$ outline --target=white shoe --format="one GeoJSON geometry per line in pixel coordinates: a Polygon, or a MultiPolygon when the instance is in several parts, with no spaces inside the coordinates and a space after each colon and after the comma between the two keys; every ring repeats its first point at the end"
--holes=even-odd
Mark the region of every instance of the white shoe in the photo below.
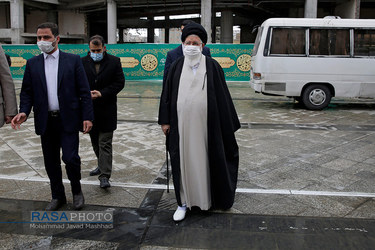
{"type": "Polygon", "coordinates": [[[178,206],[178,207],[173,216],[173,220],[176,222],[182,221],[185,217],[187,209],[186,206],[178,206]]]}

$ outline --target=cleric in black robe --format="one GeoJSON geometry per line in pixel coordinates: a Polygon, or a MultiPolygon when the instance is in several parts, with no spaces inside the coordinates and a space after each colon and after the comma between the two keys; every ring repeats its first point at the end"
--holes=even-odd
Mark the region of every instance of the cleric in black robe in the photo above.
{"type": "MultiPolygon", "coordinates": [[[[239,160],[239,152],[237,143],[235,137],[235,133],[240,127],[240,123],[226,83],[224,73],[221,67],[217,61],[209,57],[204,57],[206,68],[205,80],[202,85],[206,84],[207,92],[207,136],[209,176],[211,199],[211,208],[216,209],[228,209],[232,207],[234,200],[237,181],[239,160]]],[[[166,81],[163,87],[160,103],[158,124],[163,125],[170,125],[169,129],[164,133],[169,133],[169,150],[172,168],[173,180],[177,202],[179,206],[183,206],[180,195],[181,182],[180,155],[180,144],[177,105],[179,94],[179,87],[185,59],[185,57],[181,57],[172,64],[166,81]]],[[[199,36],[204,44],[207,40],[207,35],[202,26],[198,24],[194,24],[194,26],[188,26],[183,30],[182,41],[184,42],[187,37],[192,34],[199,36]]]]}

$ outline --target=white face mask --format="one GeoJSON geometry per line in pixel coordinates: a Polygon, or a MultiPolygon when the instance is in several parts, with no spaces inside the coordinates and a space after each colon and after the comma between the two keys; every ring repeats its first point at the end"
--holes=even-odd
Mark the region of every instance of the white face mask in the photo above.
{"type": "Polygon", "coordinates": [[[201,46],[185,45],[183,47],[183,52],[185,56],[190,57],[195,57],[202,53],[202,51],[201,46]]]}
{"type": "Polygon", "coordinates": [[[53,44],[56,40],[56,38],[53,42],[47,41],[38,41],[37,44],[39,48],[42,52],[47,53],[51,52],[55,47],[53,44]]]}
{"type": "Polygon", "coordinates": [[[196,64],[200,62],[202,55],[202,48],[201,46],[187,45],[183,45],[183,53],[185,57],[187,63],[192,67],[196,65],[196,64]]]}

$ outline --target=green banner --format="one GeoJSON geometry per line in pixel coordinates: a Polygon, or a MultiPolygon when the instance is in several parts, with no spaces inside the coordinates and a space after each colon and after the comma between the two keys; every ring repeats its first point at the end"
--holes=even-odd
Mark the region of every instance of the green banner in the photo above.
{"type": "MultiPolygon", "coordinates": [[[[114,45],[107,45],[107,52],[120,58],[126,80],[162,80],[167,52],[177,47],[179,44],[116,44],[114,45]]],[[[250,63],[253,44],[207,44],[210,49],[212,57],[219,62],[225,73],[226,81],[248,81],[250,78],[250,63]]],[[[14,78],[19,79],[23,77],[26,61],[36,55],[40,54],[40,51],[36,45],[2,45],[6,54],[10,55],[12,62],[11,71],[14,78]]],[[[76,54],[83,56],[87,55],[88,49],[88,44],[59,44],[59,48],[65,52],[76,54]]]]}

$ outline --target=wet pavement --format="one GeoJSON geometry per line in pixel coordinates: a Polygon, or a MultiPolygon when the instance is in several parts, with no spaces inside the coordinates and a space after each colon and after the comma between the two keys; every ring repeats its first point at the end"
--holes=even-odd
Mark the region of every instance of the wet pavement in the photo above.
{"type": "MultiPolygon", "coordinates": [[[[302,108],[290,98],[264,96],[253,92],[247,83],[241,82],[228,83],[242,126],[236,135],[240,150],[239,180],[234,207],[227,211],[191,211],[183,222],[175,224],[171,219],[176,205],[172,185],[170,193],[166,192],[166,176],[164,139],[157,121],[161,82],[128,82],[118,98],[119,114],[118,130],[114,133],[114,166],[110,190],[101,190],[96,176],[90,177],[89,172],[97,166],[88,135],[81,135],[80,153],[82,162],[82,181],[86,204],[84,211],[114,211],[113,229],[36,229],[30,227],[30,211],[42,211],[50,199],[49,181],[44,168],[39,137],[35,135],[32,116],[19,131],[12,131],[8,125],[0,129],[0,248],[5,249],[219,249],[370,249],[375,245],[375,108],[375,100],[334,99],[328,109],[321,111],[309,111],[302,108]]],[[[72,211],[72,197],[68,195],[68,202],[60,211],[72,211]]],[[[64,183],[68,194],[71,187],[64,172],[64,183]]],[[[16,83],[16,87],[19,94],[20,83],[16,83]]]]}

